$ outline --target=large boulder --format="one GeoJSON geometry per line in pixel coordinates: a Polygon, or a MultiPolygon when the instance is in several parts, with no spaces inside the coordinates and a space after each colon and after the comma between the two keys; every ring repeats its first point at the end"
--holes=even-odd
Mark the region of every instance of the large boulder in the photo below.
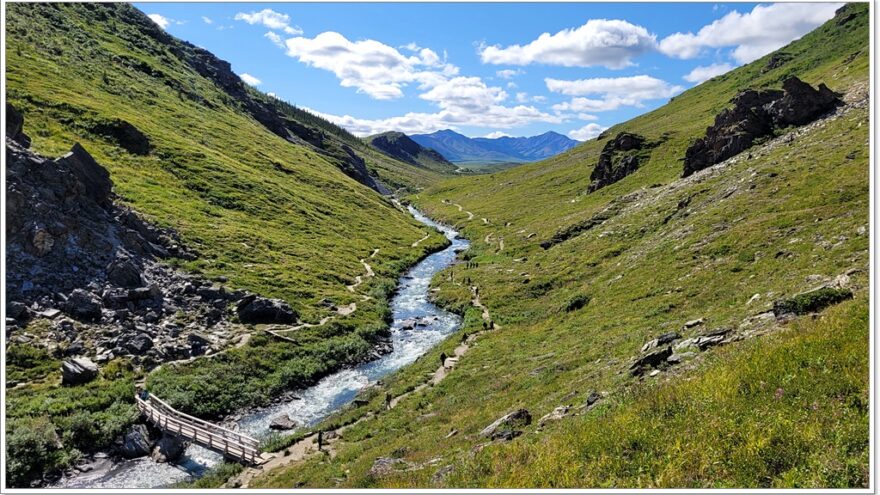
{"type": "Polygon", "coordinates": [[[75,143],[69,153],[55,160],[56,163],[63,167],[68,168],[84,189],[84,194],[100,205],[109,205],[112,187],[112,182],[108,171],[96,162],[93,158],[79,143],[75,143]]]}
{"type": "Polygon", "coordinates": [[[630,367],[630,373],[634,376],[642,375],[647,369],[656,369],[666,362],[666,361],[673,353],[671,346],[665,346],[643,354],[634,360],[630,367]]]}
{"type": "Polygon", "coordinates": [[[239,320],[243,323],[257,324],[264,323],[272,323],[287,324],[296,322],[298,315],[286,302],[276,299],[270,299],[261,297],[254,295],[250,295],[241,299],[238,304],[236,310],[239,320]]]}
{"type": "Polygon", "coordinates": [[[129,459],[146,456],[150,454],[152,444],[148,430],[146,426],[142,424],[136,424],[131,426],[121,439],[117,444],[117,450],[122,456],[129,459]]]}
{"type": "Polygon", "coordinates": [[[152,460],[159,463],[172,462],[178,459],[182,455],[186,448],[187,444],[184,440],[177,436],[166,433],[163,433],[162,437],[158,440],[153,448],[151,455],[152,460]]]}
{"type": "Polygon", "coordinates": [[[62,385],[77,385],[87,383],[91,381],[97,377],[99,370],[98,365],[93,362],[89,359],[84,357],[78,357],[63,361],[61,366],[62,380],[62,385]]]}
{"type": "Polygon", "coordinates": [[[272,419],[268,427],[273,430],[290,430],[295,428],[298,426],[297,422],[291,419],[288,414],[284,413],[277,416],[272,419]]]}
{"type": "Polygon", "coordinates": [[[143,286],[143,281],[140,271],[135,263],[131,259],[124,257],[116,257],[107,267],[107,280],[112,284],[119,287],[128,288],[135,288],[143,286]]]}
{"type": "Polygon", "coordinates": [[[146,333],[140,333],[133,338],[127,343],[126,347],[133,355],[142,355],[154,347],[153,341],[146,333]]]}
{"type": "Polygon", "coordinates": [[[492,439],[508,440],[523,433],[516,429],[531,424],[532,418],[528,410],[521,408],[509,413],[495,421],[480,432],[480,436],[492,439]]]}
{"type": "Polygon", "coordinates": [[[102,315],[102,300],[96,295],[83,289],[75,289],[68,297],[63,310],[69,315],[81,321],[86,321],[91,322],[100,320],[102,315]]]}

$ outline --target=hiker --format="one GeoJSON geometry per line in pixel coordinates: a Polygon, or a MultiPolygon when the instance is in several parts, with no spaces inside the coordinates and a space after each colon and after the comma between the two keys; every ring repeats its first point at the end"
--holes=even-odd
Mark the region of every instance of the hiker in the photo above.
{"type": "Polygon", "coordinates": [[[323,430],[319,430],[317,438],[317,447],[319,451],[321,451],[323,446],[323,430]]]}
{"type": "Polygon", "coordinates": [[[446,356],[445,352],[441,352],[440,357],[441,366],[444,367],[445,367],[445,362],[447,358],[447,354],[446,356]]]}
{"type": "Polygon", "coordinates": [[[392,397],[390,393],[386,393],[385,398],[386,410],[390,410],[391,408],[392,397]]]}

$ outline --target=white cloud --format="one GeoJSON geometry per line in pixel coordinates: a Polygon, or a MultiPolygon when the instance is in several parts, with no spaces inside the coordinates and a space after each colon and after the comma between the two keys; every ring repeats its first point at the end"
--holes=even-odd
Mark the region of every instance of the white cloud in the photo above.
{"type": "Polygon", "coordinates": [[[461,126],[468,126],[501,129],[513,128],[535,122],[560,123],[564,120],[561,116],[542,112],[534,107],[525,105],[508,106],[501,104],[509,95],[501,88],[488,86],[478,77],[456,77],[437,85],[418,96],[439,106],[439,111],[432,113],[411,112],[404,115],[381,119],[362,119],[347,115],[341,116],[313,112],[345,128],[356,135],[363,136],[394,130],[409,133],[428,133],[443,129],[455,129],[461,126]]]}
{"type": "Polygon", "coordinates": [[[621,20],[591,19],[578,28],[561,30],[555,34],[543,33],[535,40],[525,45],[513,45],[503,48],[498,45],[480,47],[480,55],[483,63],[494,64],[525,65],[535,63],[573,67],[603,66],[612,69],[618,69],[632,65],[632,58],[656,48],[656,38],[643,27],[621,20]]]}
{"type": "Polygon", "coordinates": [[[598,116],[592,114],[584,113],[580,113],[576,115],[578,119],[586,121],[591,121],[598,120],[598,116]]]}
{"type": "Polygon", "coordinates": [[[696,34],[679,32],[666,37],[659,44],[660,51],[667,55],[683,59],[689,59],[698,56],[704,48],[736,47],[731,54],[738,63],[748,63],[799,38],[834,16],[834,12],[843,4],[815,3],[777,3],[769,5],[758,5],[750,12],[742,14],[737,11],[732,11],[721,18],[701,28],[696,34]]]}
{"type": "Polygon", "coordinates": [[[281,36],[276,33],[272,31],[268,31],[264,36],[274,43],[276,45],[282,48],[285,48],[284,41],[281,36]]]}
{"type": "Polygon", "coordinates": [[[205,24],[213,24],[213,20],[210,18],[206,16],[202,16],[201,18],[205,24]]]}
{"type": "Polygon", "coordinates": [[[514,89],[518,88],[518,85],[512,81],[508,81],[506,85],[508,89],[514,89]]]}
{"type": "Polygon", "coordinates": [[[642,106],[642,101],[672,97],[684,88],[677,85],[671,85],[665,81],[646,75],[612,78],[598,78],[574,80],[562,80],[546,78],[545,83],[550,91],[571,96],[579,96],[567,102],[554,105],[553,109],[558,112],[568,111],[579,112],[597,112],[614,110],[622,106],[642,106]],[[600,98],[587,98],[580,96],[596,95],[600,98]]]}
{"type": "Polygon", "coordinates": [[[438,85],[459,72],[457,67],[442,60],[434,51],[426,48],[419,48],[418,53],[410,56],[403,55],[395,48],[370,39],[353,42],[336,32],[324,32],[314,38],[296,37],[285,40],[284,44],[288,55],[297,59],[302,63],[333,72],[340,80],[342,87],[353,87],[375,99],[383,100],[403,97],[402,88],[409,83],[417,82],[422,89],[438,85]]]}
{"type": "Polygon", "coordinates": [[[596,137],[607,128],[595,123],[590,123],[581,128],[569,132],[568,136],[573,139],[580,141],[586,141],[596,137]]]}
{"type": "Polygon", "coordinates": [[[503,137],[510,137],[510,135],[501,131],[494,131],[484,136],[485,138],[490,139],[495,139],[503,137]]]}
{"type": "Polygon", "coordinates": [[[734,68],[731,64],[725,63],[718,63],[707,66],[700,66],[696,67],[682,78],[685,80],[692,83],[699,84],[714,77],[718,76],[727,72],[734,68]]]}
{"type": "Polygon", "coordinates": [[[265,94],[270,97],[278,99],[277,98],[277,94],[273,92],[269,92],[265,94]]]}
{"type": "Polygon", "coordinates": [[[529,101],[528,93],[524,92],[518,92],[515,97],[516,101],[520,103],[525,103],[529,101]]]}
{"type": "Polygon", "coordinates": [[[171,20],[159,14],[148,14],[148,17],[161,28],[164,30],[167,26],[171,24],[171,20]]]}
{"type": "Polygon", "coordinates": [[[268,8],[261,11],[247,13],[239,12],[234,16],[234,20],[240,20],[252,25],[256,24],[260,24],[270,29],[281,30],[290,35],[299,35],[303,32],[300,28],[290,25],[290,17],[286,14],[280,13],[268,8]]]}
{"type": "Polygon", "coordinates": [[[520,69],[506,69],[502,70],[496,71],[496,76],[503,79],[509,79],[516,76],[525,73],[520,69]]]}
{"type": "Polygon", "coordinates": [[[239,75],[242,80],[243,81],[247,84],[251,86],[255,86],[260,85],[262,81],[259,79],[247,73],[243,73],[239,75]]]}

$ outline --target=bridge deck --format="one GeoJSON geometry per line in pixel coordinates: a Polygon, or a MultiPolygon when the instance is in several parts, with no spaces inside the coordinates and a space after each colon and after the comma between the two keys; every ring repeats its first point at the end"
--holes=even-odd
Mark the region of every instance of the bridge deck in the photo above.
{"type": "Polygon", "coordinates": [[[178,411],[154,396],[150,395],[146,401],[135,396],[138,409],[146,418],[163,431],[185,438],[193,443],[217,452],[229,458],[252,464],[257,464],[262,460],[258,441],[252,437],[194,417],[178,411]]]}

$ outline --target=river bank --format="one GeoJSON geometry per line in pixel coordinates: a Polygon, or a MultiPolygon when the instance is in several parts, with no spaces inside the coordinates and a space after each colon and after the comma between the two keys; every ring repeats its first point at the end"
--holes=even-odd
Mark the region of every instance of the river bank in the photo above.
{"type": "MultiPolygon", "coordinates": [[[[458,329],[461,323],[459,316],[437,307],[428,300],[429,286],[433,275],[454,263],[458,251],[467,249],[469,241],[458,238],[458,233],[452,229],[434,222],[409,206],[408,211],[421,223],[438,229],[451,241],[449,246],[424,258],[399,279],[391,304],[393,322],[391,326],[392,351],[378,359],[331,374],[312,387],[292,392],[287,400],[276,402],[269,406],[244,413],[234,423],[239,430],[259,438],[265,438],[270,434],[269,424],[274,417],[285,413],[295,422],[304,427],[313,425],[353,400],[359,392],[390,373],[412,362],[458,329]]],[[[197,446],[190,446],[175,464],[157,464],[147,457],[117,462],[105,458],[97,459],[89,471],[62,478],[53,488],[151,488],[166,487],[201,477],[212,467],[223,461],[221,456],[197,446]]]]}

